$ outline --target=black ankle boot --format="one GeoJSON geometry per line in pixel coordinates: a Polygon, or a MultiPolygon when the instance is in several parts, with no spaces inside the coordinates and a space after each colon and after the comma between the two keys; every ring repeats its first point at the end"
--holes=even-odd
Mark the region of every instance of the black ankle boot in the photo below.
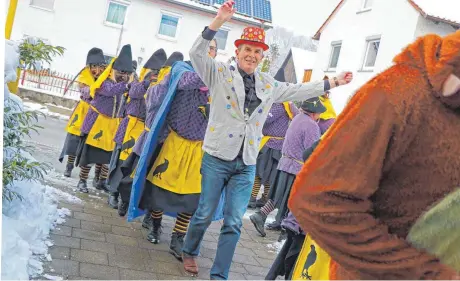
{"type": "Polygon", "coordinates": [[[180,233],[176,232],[173,232],[171,236],[170,248],[169,252],[177,258],[178,260],[182,261],[182,249],[183,247],[185,234],[180,233]]]}
{"type": "Polygon", "coordinates": [[[109,196],[108,202],[109,206],[113,208],[114,209],[118,209],[119,199],[118,201],[119,193],[117,192],[111,192],[109,196]]]}
{"type": "Polygon", "coordinates": [[[282,230],[281,225],[279,222],[275,221],[274,222],[267,224],[266,228],[269,230],[275,231],[279,231],[282,230]]]}
{"type": "Polygon", "coordinates": [[[258,232],[262,237],[265,237],[266,235],[264,228],[265,222],[267,218],[267,216],[261,212],[259,211],[256,212],[256,213],[250,216],[250,219],[253,224],[258,232]]]}
{"type": "Polygon", "coordinates": [[[251,197],[249,202],[248,204],[248,208],[251,209],[255,209],[256,207],[256,199],[255,197],[251,197]]]}
{"type": "Polygon", "coordinates": [[[144,215],[144,218],[142,223],[142,227],[146,229],[150,229],[152,225],[152,218],[150,214],[151,213],[146,213],[148,214],[144,215]]]}
{"type": "Polygon", "coordinates": [[[129,202],[124,202],[121,200],[119,200],[118,203],[118,212],[119,216],[124,217],[126,214],[129,206],[129,202]]]}
{"type": "Polygon", "coordinates": [[[159,244],[160,240],[160,236],[162,231],[161,228],[161,220],[163,219],[159,218],[161,219],[152,219],[152,226],[149,234],[148,235],[147,240],[154,244],[159,244]]]}
{"type": "Polygon", "coordinates": [[[106,183],[106,179],[99,179],[98,183],[97,181],[96,189],[101,190],[107,192],[108,192],[108,188],[106,183]]]}
{"type": "Polygon", "coordinates": [[[263,196],[258,200],[257,200],[255,204],[256,204],[256,208],[260,208],[264,206],[266,204],[267,200],[267,198],[263,196]]]}
{"type": "Polygon", "coordinates": [[[92,181],[92,185],[94,188],[98,188],[97,187],[99,180],[99,175],[95,175],[92,181]]]}
{"type": "Polygon", "coordinates": [[[90,192],[89,191],[87,187],[87,181],[82,179],[80,179],[78,183],[77,188],[78,188],[80,192],[86,193],[90,192]]]}
{"type": "Polygon", "coordinates": [[[67,177],[71,177],[72,169],[73,171],[74,165],[72,164],[67,164],[66,167],[66,171],[65,169],[64,176],[67,177]]]}

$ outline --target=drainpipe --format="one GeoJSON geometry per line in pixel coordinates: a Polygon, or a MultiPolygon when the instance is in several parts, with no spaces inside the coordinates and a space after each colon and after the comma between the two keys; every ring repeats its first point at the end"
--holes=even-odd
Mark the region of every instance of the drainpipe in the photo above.
{"type": "MultiPolygon", "coordinates": [[[[17,6],[18,0],[10,0],[7,17],[6,16],[5,29],[5,39],[10,39],[14,23],[14,20],[17,6]]],[[[17,94],[20,74],[20,68],[18,68],[17,71],[17,81],[8,83],[8,87],[10,92],[16,94],[17,94]]]]}

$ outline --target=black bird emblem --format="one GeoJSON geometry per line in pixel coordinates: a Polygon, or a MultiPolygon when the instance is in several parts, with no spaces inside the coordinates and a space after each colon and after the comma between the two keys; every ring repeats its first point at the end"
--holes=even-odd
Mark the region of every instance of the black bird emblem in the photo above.
{"type": "Polygon", "coordinates": [[[157,166],[154,171],[152,175],[153,177],[155,176],[160,179],[161,179],[161,174],[165,172],[168,168],[169,164],[169,161],[165,158],[163,163],[157,166]]]}
{"type": "Polygon", "coordinates": [[[135,141],[134,136],[133,138],[131,135],[130,140],[129,140],[122,144],[121,151],[122,151],[127,154],[128,154],[128,150],[133,147],[134,147],[135,143],[135,141]]]}
{"type": "Polygon", "coordinates": [[[314,245],[310,245],[311,250],[310,251],[307,257],[302,274],[302,277],[308,279],[308,280],[312,280],[312,275],[311,277],[308,273],[309,268],[316,262],[317,256],[316,250],[314,245]]]}
{"type": "Polygon", "coordinates": [[[100,139],[103,135],[103,130],[101,130],[92,138],[95,140],[99,141],[100,139]]]}
{"type": "Polygon", "coordinates": [[[79,116],[80,115],[76,114],[75,115],[71,122],[70,127],[73,127],[74,126],[76,121],[78,120],[79,116]]]}

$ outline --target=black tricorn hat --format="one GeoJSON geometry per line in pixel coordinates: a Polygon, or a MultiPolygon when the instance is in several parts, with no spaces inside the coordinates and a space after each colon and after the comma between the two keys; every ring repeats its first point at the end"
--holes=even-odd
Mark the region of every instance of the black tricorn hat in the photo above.
{"type": "Polygon", "coordinates": [[[133,60],[132,63],[133,71],[135,72],[137,69],[138,64],[136,60],[133,60]]]}
{"type": "Polygon", "coordinates": [[[95,64],[105,64],[106,62],[103,53],[104,52],[100,49],[95,47],[91,49],[90,49],[87,55],[86,64],[86,65],[95,64]]]}
{"type": "Polygon", "coordinates": [[[324,106],[318,96],[317,97],[311,98],[302,102],[301,107],[302,110],[313,113],[323,113],[326,111],[326,107],[324,106]]]}
{"type": "Polygon", "coordinates": [[[183,61],[184,59],[184,57],[182,53],[178,52],[175,52],[170,55],[170,56],[166,61],[164,65],[165,66],[172,66],[175,62],[179,61],[183,61]]]}
{"type": "Polygon", "coordinates": [[[161,69],[161,68],[165,63],[167,59],[167,56],[165,51],[163,50],[165,49],[160,48],[152,54],[152,55],[147,61],[144,65],[143,68],[145,68],[153,70],[161,69]]]}
{"type": "Polygon", "coordinates": [[[129,45],[124,45],[121,50],[113,65],[113,69],[130,73],[135,72],[133,71],[132,58],[131,45],[127,44],[129,45]]]}
{"type": "Polygon", "coordinates": [[[284,68],[280,68],[274,77],[274,79],[280,82],[286,82],[285,77],[284,68]]]}

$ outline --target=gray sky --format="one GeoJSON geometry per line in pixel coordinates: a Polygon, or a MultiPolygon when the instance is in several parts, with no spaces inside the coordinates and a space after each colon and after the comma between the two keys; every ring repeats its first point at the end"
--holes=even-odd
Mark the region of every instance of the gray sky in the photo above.
{"type": "Polygon", "coordinates": [[[273,24],[279,26],[285,27],[289,30],[294,31],[296,35],[301,35],[310,36],[314,35],[336,6],[341,0],[270,0],[271,2],[273,24]]]}

